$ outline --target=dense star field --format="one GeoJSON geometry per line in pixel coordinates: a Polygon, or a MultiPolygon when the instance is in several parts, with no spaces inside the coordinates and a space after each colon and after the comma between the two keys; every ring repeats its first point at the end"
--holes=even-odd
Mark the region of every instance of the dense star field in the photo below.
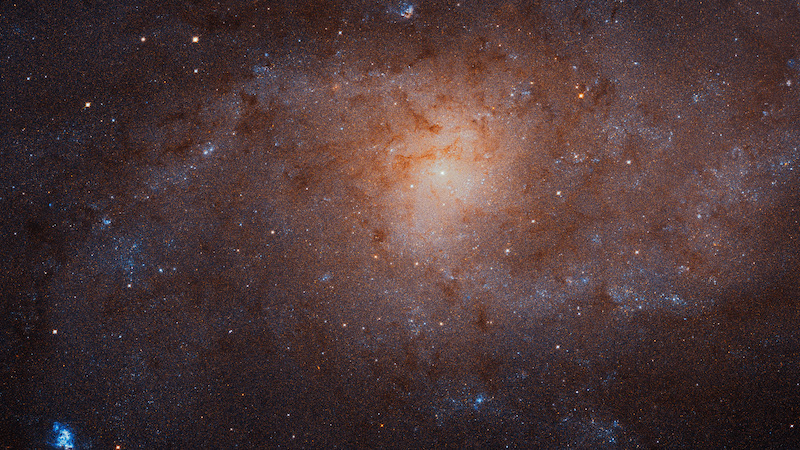
{"type": "Polygon", "coordinates": [[[798,275],[800,128],[800,5],[795,1],[471,1],[88,1],[3,3],[0,9],[2,118],[0,122],[0,252],[2,300],[0,363],[0,444],[12,448],[792,448],[800,445],[800,280],[798,275]]]}

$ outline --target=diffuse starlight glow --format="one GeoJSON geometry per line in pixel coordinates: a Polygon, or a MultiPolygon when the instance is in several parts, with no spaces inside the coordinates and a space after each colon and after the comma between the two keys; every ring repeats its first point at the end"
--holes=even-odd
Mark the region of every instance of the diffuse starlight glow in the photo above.
{"type": "Polygon", "coordinates": [[[389,164],[387,168],[388,174],[394,185],[387,192],[385,203],[391,210],[392,239],[401,249],[410,250],[417,254],[432,250],[444,255],[459,251],[465,244],[478,239],[478,231],[472,223],[475,215],[490,213],[495,201],[497,186],[494,176],[502,166],[496,146],[488,132],[481,132],[465,114],[460,117],[444,117],[440,122],[435,119],[431,129],[409,134],[407,139],[388,149],[389,164]]]}
{"type": "Polygon", "coordinates": [[[12,448],[251,448],[254,436],[274,447],[641,448],[666,447],[786,447],[797,441],[796,389],[798,210],[798,13],[792,2],[568,2],[380,1],[361,2],[168,2],[140,2],[120,20],[120,2],[52,2],[45,16],[35,2],[8,2],[2,10],[11,57],[3,64],[8,118],[4,122],[4,265],[9,383],[3,444],[12,448]]]}

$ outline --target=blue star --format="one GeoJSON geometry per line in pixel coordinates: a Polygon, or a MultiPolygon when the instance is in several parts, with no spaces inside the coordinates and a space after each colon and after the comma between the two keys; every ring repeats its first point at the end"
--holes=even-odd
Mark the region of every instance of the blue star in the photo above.
{"type": "Polygon", "coordinates": [[[483,394],[479,394],[476,398],[473,403],[473,409],[478,410],[481,406],[486,400],[486,399],[483,394]]]}

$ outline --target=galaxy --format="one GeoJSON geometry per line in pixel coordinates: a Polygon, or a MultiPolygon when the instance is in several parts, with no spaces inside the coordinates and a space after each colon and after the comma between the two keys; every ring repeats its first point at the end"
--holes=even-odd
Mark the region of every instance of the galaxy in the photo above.
{"type": "Polygon", "coordinates": [[[0,251],[2,302],[0,360],[0,444],[9,449],[264,448],[798,448],[800,444],[800,178],[800,3],[793,1],[506,0],[85,1],[4,2],[0,7],[2,118],[0,122],[0,251]]]}

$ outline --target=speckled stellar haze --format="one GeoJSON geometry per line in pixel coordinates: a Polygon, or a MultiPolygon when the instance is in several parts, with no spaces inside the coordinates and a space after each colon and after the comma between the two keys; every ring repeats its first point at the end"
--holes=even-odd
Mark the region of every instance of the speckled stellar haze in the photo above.
{"type": "Polygon", "coordinates": [[[796,1],[573,1],[256,2],[86,2],[69,6],[4,3],[0,22],[5,47],[2,71],[3,344],[0,355],[0,444],[24,448],[794,448],[800,426],[800,344],[797,271],[800,143],[800,6],[796,1]]]}

